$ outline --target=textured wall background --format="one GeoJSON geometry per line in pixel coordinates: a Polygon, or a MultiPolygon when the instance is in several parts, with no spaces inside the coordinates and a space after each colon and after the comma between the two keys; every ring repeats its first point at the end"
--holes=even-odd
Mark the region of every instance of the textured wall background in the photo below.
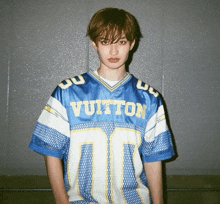
{"type": "Polygon", "coordinates": [[[220,144],[219,108],[220,74],[220,0],[156,0],[108,0],[64,0],[0,0],[1,31],[0,38],[1,52],[0,67],[0,122],[1,135],[0,162],[0,174],[7,175],[46,175],[43,157],[27,149],[37,120],[52,91],[60,81],[98,67],[99,63],[96,53],[93,49],[89,40],[85,36],[88,23],[92,15],[98,10],[105,7],[119,7],[131,12],[138,20],[144,37],[130,65],[130,71],[137,77],[151,85],[163,94],[167,107],[169,119],[178,152],[178,158],[173,162],[167,164],[167,175],[184,174],[192,175],[199,174],[206,174],[215,175],[220,174],[219,148],[220,144]]]}

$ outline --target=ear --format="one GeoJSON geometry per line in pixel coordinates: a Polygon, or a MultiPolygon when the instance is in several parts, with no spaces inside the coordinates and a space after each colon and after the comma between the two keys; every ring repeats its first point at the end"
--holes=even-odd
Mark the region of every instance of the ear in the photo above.
{"type": "Polygon", "coordinates": [[[95,42],[93,40],[92,43],[93,47],[97,52],[98,50],[98,48],[95,42]]]}
{"type": "Polygon", "coordinates": [[[130,52],[132,50],[135,44],[135,40],[134,39],[130,46],[130,52]]]}

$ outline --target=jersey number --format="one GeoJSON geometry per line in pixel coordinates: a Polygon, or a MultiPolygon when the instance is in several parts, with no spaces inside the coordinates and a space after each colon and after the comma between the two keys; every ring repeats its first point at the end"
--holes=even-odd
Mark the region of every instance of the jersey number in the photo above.
{"type": "Polygon", "coordinates": [[[96,128],[79,131],[74,131],[74,135],[75,141],[72,141],[70,149],[73,151],[70,154],[69,164],[70,180],[78,182],[72,182],[72,192],[69,192],[69,196],[75,199],[83,200],[86,197],[90,196],[90,202],[95,202],[95,198],[101,198],[99,193],[104,191],[106,196],[101,196],[104,199],[98,202],[102,203],[106,203],[110,200],[117,203],[127,203],[130,198],[131,189],[133,189],[132,193],[135,203],[142,203],[142,197],[138,189],[141,184],[137,181],[142,171],[142,165],[138,150],[141,140],[140,133],[136,131],[120,128],[116,128],[109,139],[108,139],[106,134],[100,128],[96,128]],[[122,193],[117,193],[118,189],[120,189],[122,193]]]}
{"type": "Polygon", "coordinates": [[[78,77],[77,75],[78,80],[77,81],[76,77],[70,79],[65,80],[66,82],[65,86],[63,83],[59,84],[59,87],[63,89],[66,89],[70,87],[70,85],[71,87],[73,82],[75,85],[81,85],[85,83],[85,81],[83,77],[84,76],[79,75],[78,77]]]}
{"type": "Polygon", "coordinates": [[[155,96],[156,97],[160,96],[159,95],[159,93],[158,92],[154,92],[154,90],[151,86],[150,88],[149,85],[145,84],[146,85],[142,86],[142,81],[140,80],[138,80],[137,84],[137,88],[141,90],[147,91],[149,88],[149,93],[155,96]]]}

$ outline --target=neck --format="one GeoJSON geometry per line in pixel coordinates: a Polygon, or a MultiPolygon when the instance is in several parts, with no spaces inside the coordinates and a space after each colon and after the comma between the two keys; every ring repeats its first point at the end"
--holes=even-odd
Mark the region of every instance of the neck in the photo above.
{"type": "Polygon", "coordinates": [[[108,80],[113,81],[119,81],[124,78],[127,74],[125,69],[101,69],[100,67],[97,71],[100,76],[108,80]]]}

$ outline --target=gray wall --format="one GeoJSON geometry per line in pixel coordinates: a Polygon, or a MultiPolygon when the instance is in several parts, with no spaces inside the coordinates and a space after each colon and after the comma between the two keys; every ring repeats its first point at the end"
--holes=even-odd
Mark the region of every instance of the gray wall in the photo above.
{"type": "Polygon", "coordinates": [[[27,149],[37,120],[52,91],[60,81],[98,67],[99,63],[97,56],[91,45],[89,39],[85,37],[87,25],[92,15],[99,9],[110,6],[122,8],[132,13],[138,20],[144,37],[137,51],[134,55],[130,68],[130,72],[135,74],[139,78],[152,86],[162,93],[166,102],[169,119],[178,152],[178,158],[174,161],[166,164],[168,175],[180,174],[184,175],[207,174],[213,175],[220,174],[219,148],[220,144],[219,108],[220,74],[220,0],[123,0],[119,1],[93,0],[13,0],[1,1],[0,6],[1,26],[0,37],[1,52],[0,67],[1,71],[0,78],[0,121],[1,137],[0,160],[0,174],[7,175],[46,175],[43,157],[27,149]]]}

